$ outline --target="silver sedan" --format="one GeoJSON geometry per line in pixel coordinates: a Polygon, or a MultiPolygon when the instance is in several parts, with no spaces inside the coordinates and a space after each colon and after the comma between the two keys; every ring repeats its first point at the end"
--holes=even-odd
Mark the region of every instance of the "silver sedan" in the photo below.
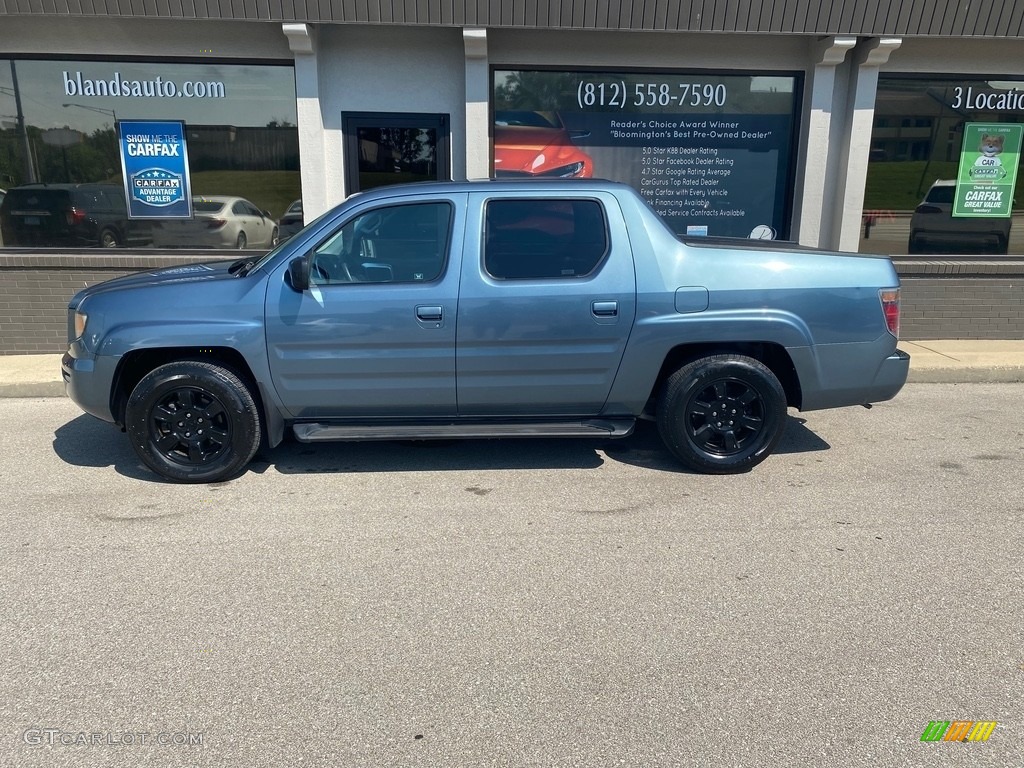
{"type": "Polygon", "coordinates": [[[153,247],[178,248],[182,247],[195,248],[246,249],[267,249],[275,246],[279,239],[277,224],[266,211],[262,211],[249,201],[243,198],[226,196],[197,196],[192,198],[193,208],[193,219],[168,219],[153,223],[153,247]]]}

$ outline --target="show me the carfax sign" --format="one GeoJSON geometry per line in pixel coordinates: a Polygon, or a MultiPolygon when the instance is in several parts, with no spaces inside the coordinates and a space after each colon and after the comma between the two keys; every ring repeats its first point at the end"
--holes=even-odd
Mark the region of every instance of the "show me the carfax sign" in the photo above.
{"type": "Polygon", "coordinates": [[[966,123],[965,127],[952,216],[959,217],[1009,218],[1012,214],[1014,190],[1024,131],[1024,126],[1016,124],[986,123],[966,123]]]}
{"type": "Polygon", "coordinates": [[[118,121],[120,152],[129,216],[134,219],[171,218],[191,218],[192,212],[187,149],[183,123],[179,121],[118,121]]]}

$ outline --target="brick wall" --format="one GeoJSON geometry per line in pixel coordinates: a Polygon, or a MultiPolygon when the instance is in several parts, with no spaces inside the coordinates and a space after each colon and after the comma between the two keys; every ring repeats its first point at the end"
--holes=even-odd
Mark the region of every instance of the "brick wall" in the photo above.
{"type": "Polygon", "coordinates": [[[996,260],[896,261],[902,284],[901,321],[901,337],[910,340],[945,339],[1024,339],[1024,260],[1020,259],[996,260]]]}
{"type": "MultiPolygon", "coordinates": [[[[999,261],[913,261],[896,261],[903,285],[902,337],[909,340],[946,339],[1024,339],[1024,258],[999,261]]],[[[137,271],[221,258],[223,254],[188,252],[166,254],[132,255],[105,252],[82,255],[41,255],[37,253],[4,252],[0,254],[0,354],[59,353],[66,347],[66,305],[71,296],[83,286],[137,271]]]]}

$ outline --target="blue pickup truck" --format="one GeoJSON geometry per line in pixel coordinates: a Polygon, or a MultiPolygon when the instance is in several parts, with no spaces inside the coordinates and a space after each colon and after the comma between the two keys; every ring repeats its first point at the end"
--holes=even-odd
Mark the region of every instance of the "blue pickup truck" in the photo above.
{"type": "Polygon", "coordinates": [[[747,471],[769,455],[782,436],[788,407],[809,410],[868,404],[893,398],[906,381],[910,357],[897,349],[900,283],[889,258],[815,251],[781,243],[677,237],[632,187],[598,180],[455,182],[396,186],[354,195],[264,257],[169,268],[110,280],[79,292],[68,305],[69,347],[61,365],[68,395],[87,412],[124,428],[143,463],[165,478],[183,482],[214,482],[240,474],[262,443],[272,449],[290,428],[300,442],[453,438],[627,436],[638,419],[655,419],[666,446],[685,466],[704,473],[747,471]]]}

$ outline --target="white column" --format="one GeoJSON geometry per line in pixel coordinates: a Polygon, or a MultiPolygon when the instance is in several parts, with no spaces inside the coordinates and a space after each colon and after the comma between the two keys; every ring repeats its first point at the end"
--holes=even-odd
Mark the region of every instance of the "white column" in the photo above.
{"type": "Polygon", "coordinates": [[[835,204],[835,187],[833,178],[841,161],[841,144],[836,137],[842,131],[845,96],[845,83],[836,70],[845,61],[847,54],[856,44],[856,37],[826,37],[816,43],[812,50],[813,69],[809,86],[809,108],[804,141],[804,175],[797,213],[799,218],[797,238],[800,244],[815,247],[831,247],[833,209],[835,204]]]}
{"type": "Polygon", "coordinates": [[[284,23],[282,28],[295,59],[295,76],[300,166],[304,221],[309,222],[337,202],[329,197],[327,184],[324,125],[320,101],[319,77],[315,29],[310,25],[303,23],[284,23]]]}
{"type": "Polygon", "coordinates": [[[846,133],[845,162],[839,180],[842,185],[836,220],[839,234],[838,245],[841,250],[857,251],[859,245],[867,171],[874,115],[879,69],[902,44],[902,38],[871,38],[860,43],[855,51],[851,79],[848,129],[846,133]]]}
{"type": "Polygon", "coordinates": [[[463,28],[465,58],[466,133],[465,137],[466,171],[467,178],[487,178],[490,173],[489,119],[489,101],[491,90],[489,75],[487,44],[487,30],[480,28],[463,28]]]}

